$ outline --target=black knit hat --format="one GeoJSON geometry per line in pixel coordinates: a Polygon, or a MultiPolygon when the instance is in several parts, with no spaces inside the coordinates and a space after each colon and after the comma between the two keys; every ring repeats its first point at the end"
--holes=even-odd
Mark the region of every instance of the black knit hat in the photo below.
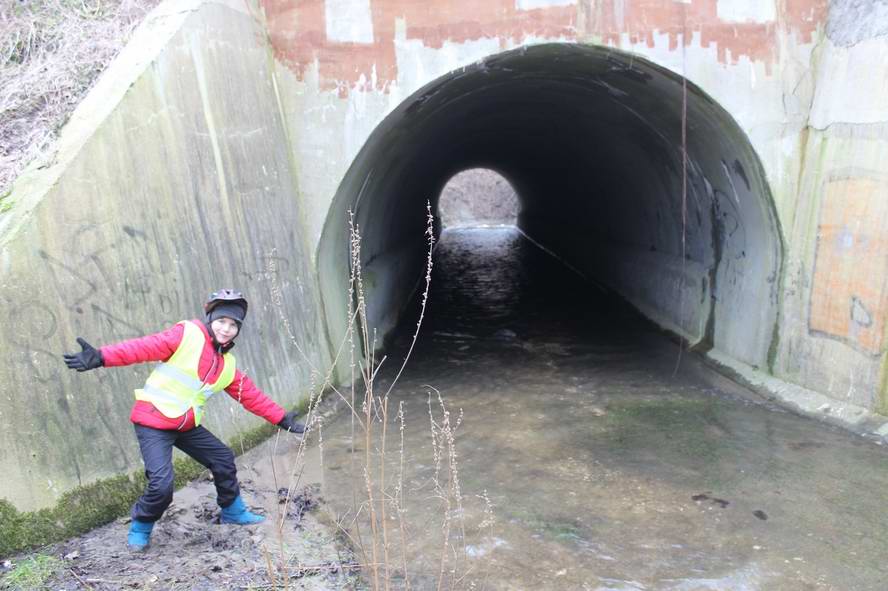
{"type": "Polygon", "coordinates": [[[243,306],[238,303],[230,303],[224,302],[214,306],[207,316],[207,321],[212,322],[217,319],[225,317],[229,318],[235,321],[240,329],[246,315],[246,311],[243,306]]]}

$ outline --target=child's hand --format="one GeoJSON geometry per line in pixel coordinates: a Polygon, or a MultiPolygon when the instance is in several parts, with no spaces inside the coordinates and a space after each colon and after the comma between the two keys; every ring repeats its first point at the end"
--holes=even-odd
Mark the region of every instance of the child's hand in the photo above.
{"type": "Polygon", "coordinates": [[[304,432],[305,428],[304,424],[296,421],[296,417],[300,414],[296,411],[290,411],[276,424],[282,429],[289,431],[293,433],[300,434],[304,432]]]}
{"type": "Polygon", "coordinates": [[[63,357],[68,368],[82,372],[104,366],[103,358],[100,351],[94,348],[81,337],[77,337],[77,342],[83,348],[81,352],[73,354],[64,354],[63,357]]]}

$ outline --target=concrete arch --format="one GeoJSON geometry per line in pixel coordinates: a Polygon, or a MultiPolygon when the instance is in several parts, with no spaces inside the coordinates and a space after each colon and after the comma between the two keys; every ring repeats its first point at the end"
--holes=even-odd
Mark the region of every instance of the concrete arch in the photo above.
{"type": "Polygon", "coordinates": [[[585,273],[610,286],[658,324],[702,346],[714,348],[752,366],[764,367],[774,353],[783,247],[780,228],[764,171],[747,137],[731,116],[702,90],[669,70],[635,56],[608,48],[571,44],[546,44],[500,53],[436,79],[406,99],[376,128],[347,171],[329,210],[318,252],[319,272],[331,334],[335,342],[343,334],[347,270],[346,210],[353,210],[363,235],[362,252],[370,323],[382,335],[392,328],[423,271],[425,202],[434,203],[444,183],[459,170],[480,166],[499,172],[515,187],[522,201],[519,228],[585,273]],[[686,114],[687,176],[683,176],[683,110],[686,114]]]}

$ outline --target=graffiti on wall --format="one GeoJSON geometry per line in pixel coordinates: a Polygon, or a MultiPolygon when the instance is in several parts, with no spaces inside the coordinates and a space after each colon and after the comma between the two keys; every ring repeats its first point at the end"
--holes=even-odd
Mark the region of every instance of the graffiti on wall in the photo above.
{"type": "MultiPolygon", "coordinates": [[[[160,323],[171,323],[178,319],[181,306],[178,293],[164,293],[156,287],[165,284],[157,280],[166,270],[160,268],[151,252],[151,242],[143,232],[129,226],[116,231],[99,224],[81,224],[73,229],[70,243],[78,246],[67,252],[38,250],[39,270],[46,277],[45,290],[25,298],[9,296],[3,298],[9,324],[8,343],[19,352],[13,358],[24,366],[26,374],[45,386],[57,389],[60,399],[64,399],[62,374],[67,375],[60,360],[61,351],[56,349],[60,334],[68,331],[63,325],[73,318],[73,325],[92,341],[121,340],[141,335],[146,331],[136,318],[143,318],[147,309],[157,316],[160,323]],[[145,265],[141,273],[127,272],[120,274],[120,251],[132,251],[145,265]]],[[[71,341],[69,347],[77,346],[71,341]]]]}
{"type": "Polygon", "coordinates": [[[883,231],[888,225],[888,181],[863,177],[834,179],[826,183],[820,212],[814,270],[810,302],[809,327],[813,333],[841,340],[866,353],[877,355],[881,353],[888,310],[888,235],[883,231]]]}

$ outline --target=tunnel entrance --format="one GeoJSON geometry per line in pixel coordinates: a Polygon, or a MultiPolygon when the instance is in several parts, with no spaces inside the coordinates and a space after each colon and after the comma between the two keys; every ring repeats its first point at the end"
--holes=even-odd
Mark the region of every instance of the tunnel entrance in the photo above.
{"type": "Polygon", "coordinates": [[[475,167],[496,170],[515,188],[520,203],[517,226],[528,237],[588,277],[609,287],[655,323],[702,347],[713,347],[749,365],[765,366],[774,344],[782,243],[770,193],[761,166],[743,131],[725,110],[699,88],[649,61],[607,48],[550,43],[501,53],[432,81],[403,102],[373,132],[344,177],[329,212],[318,253],[319,272],[331,336],[337,343],[344,333],[348,275],[347,211],[352,210],[362,232],[362,258],[369,324],[381,335],[392,331],[424,272],[426,201],[438,212],[441,189],[455,173],[475,167]]]}

